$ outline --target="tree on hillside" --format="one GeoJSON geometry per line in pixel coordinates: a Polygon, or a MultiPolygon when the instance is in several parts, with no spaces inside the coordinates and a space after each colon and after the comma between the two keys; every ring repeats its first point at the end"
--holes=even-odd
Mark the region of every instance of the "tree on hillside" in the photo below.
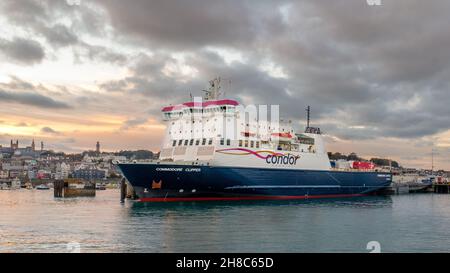
{"type": "Polygon", "coordinates": [[[365,160],[359,157],[358,156],[356,153],[353,152],[349,154],[347,158],[347,160],[352,161],[363,161],[365,160]]]}
{"type": "Polygon", "coordinates": [[[389,160],[390,159],[376,158],[372,158],[370,161],[374,163],[375,165],[382,166],[391,166],[395,168],[398,168],[399,166],[398,162],[389,160]]]}
{"type": "Polygon", "coordinates": [[[347,160],[347,156],[342,154],[338,152],[334,153],[330,152],[328,152],[329,159],[332,160],[347,160]]]}
{"type": "Polygon", "coordinates": [[[138,160],[147,159],[153,159],[154,157],[154,156],[153,152],[146,150],[141,150],[133,151],[123,150],[121,151],[113,154],[120,156],[124,156],[129,159],[134,159],[138,160]]]}

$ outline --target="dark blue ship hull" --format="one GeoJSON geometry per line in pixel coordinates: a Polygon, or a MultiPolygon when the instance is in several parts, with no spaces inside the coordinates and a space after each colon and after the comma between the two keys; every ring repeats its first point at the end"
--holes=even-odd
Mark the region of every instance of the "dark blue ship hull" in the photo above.
{"type": "Polygon", "coordinates": [[[391,174],[378,172],[365,172],[357,171],[353,172],[277,169],[248,168],[240,167],[227,167],[149,163],[143,164],[137,163],[117,164],[124,175],[133,187],[141,201],[179,201],[202,200],[249,200],[272,199],[297,199],[345,197],[366,195],[377,191],[389,186],[392,180],[391,174]]]}

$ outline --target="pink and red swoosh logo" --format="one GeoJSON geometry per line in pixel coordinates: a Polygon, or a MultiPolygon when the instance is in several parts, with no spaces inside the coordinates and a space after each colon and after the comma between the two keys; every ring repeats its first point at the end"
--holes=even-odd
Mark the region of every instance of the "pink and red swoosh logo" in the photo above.
{"type": "Polygon", "coordinates": [[[273,152],[273,151],[266,150],[254,151],[248,149],[242,148],[230,148],[226,149],[216,150],[216,152],[232,155],[249,155],[251,154],[259,158],[264,160],[268,158],[268,156],[285,156],[285,154],[273,152]],[[265,157],[264,155],[260,154],[265,154],[265,157]]]}

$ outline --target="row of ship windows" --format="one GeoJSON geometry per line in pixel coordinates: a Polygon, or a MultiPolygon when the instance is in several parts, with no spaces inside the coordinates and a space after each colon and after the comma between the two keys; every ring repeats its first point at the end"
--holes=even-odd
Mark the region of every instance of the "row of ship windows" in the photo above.
{"type": "Polygon", "coordinates": [[[194,109],[192,108],[186,109],[181,112],[171,112],[165,113],[165,116],[170,118],[170,117],[174,116],[179,117],[183,115],[184,112],[184,114],[193,113],[204,113],[223,112],[235,113],[235,109],[234,106],[230,106],[226,107],[227,106],[223,106],[219,107],[215,107],[202,109],[194,109]]]}
{"type": "MultiPolygon", "coordinates": [[[[271,129],[275,129],[270,127],[272,126],[263,126],[259,125],[257,126],[253,124],[251,126],[248,122],[247,124],[245,124],[246,127],[255,127],[266,129],[266,128],[270,130],[271,129]]],[[[295,130],[291,129],[280,128],[282,132],[289,131],[292,133],[295,132],[293,131],[295,130]]],[[[199,123],[208,123],[209,121],[209,119],[205,120],[207,121],[201,120],[202,121],[197,121],[199,123]]],[[[184,123],[188,124],[192,122],[194,124],[195,124],[196,120],[188,121],[188,120],[184,123]]],[[[231,119],[227,119],[228,122],[231,122],[231,119]]],[[[245,123],[241,123],[241,126],[244,126],[244,124],[245,123]]],[[[172,125],[175,125],[175,122],[172,122],[172,125]]],[[[214,119],[215,123],[217,120],[218,119],[214,119]]],[[[181,134],[181,131],[180,132],[181,134]]]]}
{"type": "MultiPolygon", "coordinates": [[[[194,140],[195,139],[185,140],[173,140],[172,147],[179,146],[195,146],[199,146],[201,142],[201,145],[206,145],[207,141],[209,146],[213,144],[213,139],[209,139],[203,138],[202,140],[198,139],[194,140]]],[[[258,148],[260,147],[260,142],[258,141],[250,140],[239,140],[239,147],[243,147],[258,148]]],[[[222,138],[220,141],[220,145],[225,146],[230,146],[231,144],[231,140],[222,138]]]]}
{"type": "Polygon", "coordinates": [[[239,140],[239,147],[243,147],[258,148],[260,147],[260,143],[259,141],[247,140],[239,140]]]}
{"type": "MultiPolygon", "coordinates": [[[[200,139],[195,139],[197,140],[192,139],[188,140],[188,139],[184,140],[173,140],[172,146],[174,147],[176,146],[193,146],[195,140],[195,146],[196,146],[200,145],[200,139]],[[183,144],[184,141],[184,145],[183,144]]],[[[201,141],[201,145],[207,145],[206,144],[208,140],[208,145],[212,145],[213,141],[213,139],[209,139],[203,138],[201,141]]]]}

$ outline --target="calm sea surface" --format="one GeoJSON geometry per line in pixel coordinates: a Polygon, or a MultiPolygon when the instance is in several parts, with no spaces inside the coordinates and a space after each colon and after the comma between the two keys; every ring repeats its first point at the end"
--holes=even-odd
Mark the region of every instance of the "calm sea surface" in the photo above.
{"type": "Polygon", "coordinates": [[[130,201],[120,205],[118,190],[98,191],[96,198],[53,199],[53,191],[21,190],[17,191],[0,191],[0,252],[68,252],[76,248],[83,252],[366,252],[367,243],[374,240],[380,243],[382,252],[450,252],[450,195],[424,194],[383,197],[369,197],[334,200],[216,202],[152,203],[139,203],[130,201]]]}

